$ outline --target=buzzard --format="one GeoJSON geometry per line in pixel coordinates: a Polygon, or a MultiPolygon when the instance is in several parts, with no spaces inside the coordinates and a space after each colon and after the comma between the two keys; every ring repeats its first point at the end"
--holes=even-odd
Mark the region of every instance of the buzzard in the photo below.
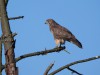
{"type": "Polygon", "coordinates": [[[65,41],[71,42],[76,45],[80,48],[82,48],[82,45],[70,31],[66,28],[60,25],[52,19],[47,19],[45,23],[46,24],[48,24],[50,28],[50,30],[54,37],[55,42],[57,46],[57,47],[61,47],[61,45],[65,44],[65,41]]]}

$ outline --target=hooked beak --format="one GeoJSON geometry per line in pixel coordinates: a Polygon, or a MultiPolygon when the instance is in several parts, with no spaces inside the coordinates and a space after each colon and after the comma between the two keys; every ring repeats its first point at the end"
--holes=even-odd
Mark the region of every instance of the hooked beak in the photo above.
{"type": "Polygon", "coordinates": [[[45,23],[46,24],[48,24],[47,20],[45,23]]]}

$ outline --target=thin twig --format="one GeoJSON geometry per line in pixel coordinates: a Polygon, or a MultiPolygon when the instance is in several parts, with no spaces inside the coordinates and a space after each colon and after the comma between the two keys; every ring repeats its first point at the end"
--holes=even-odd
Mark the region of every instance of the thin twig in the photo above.
{"type": "Polygon", "coordinates": [[[18,33],[13,33],[12,35],[14,38],[17,34],[18,33]]]}
{"type": "Polygon", "coordinates": [[[61,67],[58,69],[54,71],[47,75],[53,75],[65,69],[70,67],[71,66],[81,63],[91,61],[97,59],[99,59],[100,57],[100,56],[97,56],[89,58],[81,60],[80,60],[73,62],[61,67]]]}
{"type": "Polygon", "coordinates": [[[69,54],[71,54],[69,51],[65,50],[63,50],[69,54]]]}
{"type": "Polygon", "coordinates": [[[71,73],[75,73],[79,75],[83,75],[78,72],[68,67],[67,69],[71,71],[73,72],[71,73]]]}
{"type": "Polygon", "coordinates": [[[50,64],[47,68],[44,74],[44,75],[48,75],[48,73],[52,68],[54,66],[54,62],[50,64]]]}
{"type": "Polygon", "coordinates": [[[10,20],[21,19],[22,18],[23,20],[24,16],[20,16],[16,17],[12,17],[7,19],[10,20]]]}

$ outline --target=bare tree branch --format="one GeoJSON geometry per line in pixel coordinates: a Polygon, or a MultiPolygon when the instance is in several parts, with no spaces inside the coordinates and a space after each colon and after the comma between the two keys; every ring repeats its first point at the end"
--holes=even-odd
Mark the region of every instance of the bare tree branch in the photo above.
{"type": "Polygon", "coordinates": [[[14,17],[8,18],[8,20],[12,20],[21,19],[22,18],[23,20],[24,16],[17,16],[19,17],[14,17]]]}
{"type": "Polygon", "coordinates": [[[83,75],[78,72],[68,67],[67,69],[71,71],[73,72],[71,73],[75,73],[79,75],[83,75]]]}
{"type": "Polygon", "coordinates": [[[59,47],[61,48],[56,48],[48,50],[36,52],[27,54],[22,55],[17,58],[16,57],[16,62],[18,62],[18,61],[28,57],[40,55],[45,55],[49,53],[55,52],[59,52],[65,49],[65,47],[59,47]]]}
{"type": "Polygon", "coordinates": [[[100,57],[100,56],[97,56],[89,58],[81,60],[80,60],[73,62],[61,67],[58,69],[54,71],[47,75],[53,75],[65,69],[70,67],[71,66],[81,63],[91,61],[97,59],[99,59],[100,57]]]}
{"type": "MultiPolygon", "coordinates": [[[[34,56],[41,55],[45,55],[49,53],[55,52],[59,52],[65,49],[65,47],[59,47],[61,48],[56,48],[48,50],[36,52],[27,54],[22,55],[17,58],[16,59],[15,61],[17,62],[25,58],[34,56]]],[[[5,67],[5,65],[2,65],[2,71],[5,67]]]]}
{"type": "Polygon", "coordinates": [[[44,75],[48,75],[48,73],[52,68],[54,64],[55,63],[51,63],[47,68],[44,74],[44,75]]]}

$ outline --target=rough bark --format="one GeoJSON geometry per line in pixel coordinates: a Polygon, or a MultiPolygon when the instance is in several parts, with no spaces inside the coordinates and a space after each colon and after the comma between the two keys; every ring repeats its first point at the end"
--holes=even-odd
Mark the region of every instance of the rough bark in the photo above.
{"type": "Polygon", "coordinates": [[[0,75],[2,75],[2,43],[0,38],[0,75]]]}
{"type": "Polygon", "coordinates": [[[3,42],[5,51],[5,55],[6,65],[6,75],[18,75],[18,72],[15,61],[14,47],[14,41],[15,43],[13,36],[12,37],[12,32],[11,32],[9,23],[6,9],[6,5],[4,0],[0,0],[0,4],[1,14],[1,22],[2,36],[3,42]]]}

